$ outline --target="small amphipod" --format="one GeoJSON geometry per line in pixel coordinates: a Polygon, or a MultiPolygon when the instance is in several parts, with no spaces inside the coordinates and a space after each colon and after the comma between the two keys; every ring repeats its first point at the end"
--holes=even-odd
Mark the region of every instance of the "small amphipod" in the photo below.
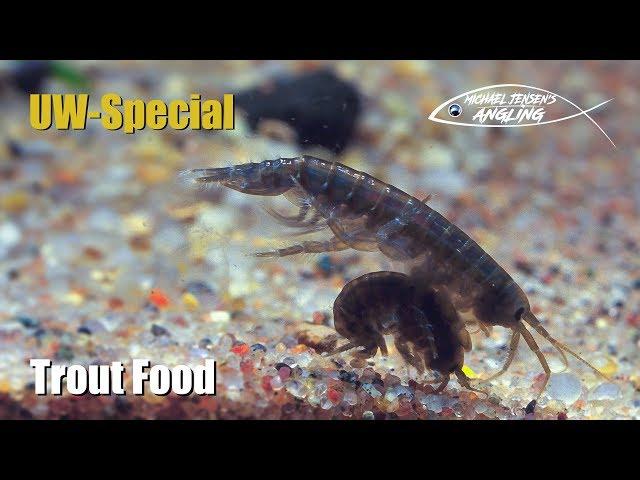
{"type": "Polygon", "coordinates": [[[353,354],[365,359],[371,357],[379,351],[386,356],[388,351],[384,335],[393,335],[394,345],[404,360],[420,373],[429,370],[437,372],[442,379],[437,391],[441,391],[446,387],[451,374],[455,374],[460,384],[471,390],[479,391],[471,386],[468,378],[463,371],[464,353],[472,348],[471,339],[462,321],[446,293],[429,287],[423,288],[418,284],[414,284],[409,276],[398,272],[380,271],[363,275],[347,283],[335,301],[333,309],[335,329],[338,333],[350,341],[331,354],[362,347],[353,354]]]}

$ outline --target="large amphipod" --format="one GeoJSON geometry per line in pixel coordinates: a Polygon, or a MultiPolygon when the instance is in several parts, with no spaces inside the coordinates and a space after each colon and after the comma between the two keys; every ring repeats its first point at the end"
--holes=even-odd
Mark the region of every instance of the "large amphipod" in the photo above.
{"type": "MultiPolygon", "coordinates": [[[[566,364],[565,351],[605,378],[596,368],[567,346],[553,338],[532,312],[526,295],[505,270],[469,236],[424,202],[369,175],[341,164],[307,156],[300,156],[220,168],[197,169],[185,173],[187,179],[197,184],[217,183],[247,194],[267,196],[284,195],[300,208],[297,215],[287,216],[271,211],[272,215],[283,224],[306,232],[329,228],[333,235],[324,241],[303,242],[284,248],[256,254],[262,257],[281,257],[295,254],[337,251],[351,248],[366,251],[379,251],[390,258],[404,262],[408,284],[426,295],[437,295],[440,306],[450,302],[457,313],[470,312],[483,330],[498,325],[512,330],[509,354],[503,367],[492,379],[506,371],[513,359],[521,336],[536,355],[545,373],[545,380],[540,393],[544,390],[551,373],[546,359],[526,325],[532,327],[558,350],[566,364]]],[[[364,335],[361,346],[369,352],[374,346],[364,335]]],[[[442,313],[434,316],[437,320],[455,318],[442,313]]],[[[423,308],[416,308],[413,313],[418,316],[427,313],[423,308]]],[[[366,324],[374,325],[373,320],[361,318],[366,324]]],[[[340,302],[350,303],[341,293],[340,302]]],[[[402,289],[396,286],[395,293],[402,289]]],[[[405,319],[404,324],[412,323],[405,319]]]]}

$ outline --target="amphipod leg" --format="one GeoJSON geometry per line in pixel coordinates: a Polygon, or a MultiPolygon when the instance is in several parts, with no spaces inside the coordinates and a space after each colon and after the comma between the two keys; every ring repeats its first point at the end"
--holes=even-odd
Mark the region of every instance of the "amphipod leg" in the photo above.
{"type": "Polygon", "coordinates": [[[358,347],[359,345],[356,344],[352,342],[348,342],[348,343],[330,352],[327,352],[326,357],[334,356],[335,355],[358,347]]]}
{"type": "Polygon", "coordinates": [[[459,331],[458,334],[460,342],[466,352],[470,352],[472,349],[472,341],[469,332],[465,329],[467,328],[462,327],[459,331]]]}
{"type": "Polygon", "coordinates": [[[406,362],[415,368],[420,374],[424,374],[424,368],[420,359],[412,354],[406,342],[405,342],[395,337],[394,344],[396,348],[406,362]]]}
{"type": "Polygon", "coordinates": [[[493,380],[498,377],[505,373],[514,359],[516,354],[520,336],[520,332],[514,329],[511,339],[509,349],[509,353],[506,361],[501,370],[487,378],[483,380],[484,382],[493,380]]]}
{"type": "Polygon", "coordinates": [[[435,393],[439,393],[443,391],[446,387],[449,382],[450,378],[450,376],[445,374],[443,380],[440,385],[436,388],[435,393]]]}
{"type": "Polygon", "coordinates": [[[454,371],[460,385],[469,390],[472,391],[484,394],[487,398],[489,396],[488,392],[484,390],[478,389],[471,386],[470,380],[462,370],[459,368],[454,371]]]}
{"type": "Polygon", "coordinates": [[[517,327],[530,349],[535,353],[539,360],[544,370],[545,374],[545,380],[543,385],[541,389],[536,398],[539,398],[544,391],[551,375],[551,371],[544,355],[540,350],[534,338],[531,334],[526,328],[522,322],[518,322],[517,327]]]}
{"type": "MultiPolygon", "coordinates": [[[[364,347],[364,349],[353,353],[353,356],[365,360],[370,358],[376,355],[379,345],[376,343],[364,347]]],[[[383,340],[384,349],[386,352],[386,345],[383,340]]]]}
{"type": "Polygon", "coordinates": [[[379,228],[375,234],[378,247],[382,253],[394,260],[406,260],[410,259],[415,255],[412,251],[412,239],[400,236],[400,234],[410,222],[413,217],[419,212],[423,205],[422,203],[418,204],[413,200],[409,200],[402,209],[399,215],[379,228]]]}
{"type": "Polygon", "coordinates": [[[479,326],[485,335],[485,337],[489,338],[491,335],[491,331],[490,326],[485,325],[483,322],[479,322],[479,326]]]}
{"type": "Polygon", "coordinates": [[[377,342],[377,346],[380,350],[381,354],[384,356],[388,356],[388,351],[384,337],[382,334],[378,334],[376,338],[377,342]]]}
{"type": "MultiPolygon", "coordinates": [[[[319,211],[312,207],[311,201],[307,197],[303,197],[298,193],[295,194],[298,199],[294,199],[288,196],[289,192],[284,194],[293,204],[298,206],[299,210],[297,215],[288,216],[280,213],[271,206],[263,206],[264,210],[278,222],[288,227],[302,230],[294,234],[303,234],[321,230],[327,227],[325,222],[318,223],[323,218],[319,211]],[[310,212],[312,218],[305,219],[310,212]]],[[[297,192],[297,188],[290,190],[297,192]]]]}
{"type": "Polygon", "coordinates": [[[298,227],[302,225],[306,226],[304,220],[311,207],[307,204],[303,204],[303,205],[299,207],[298,214],[289,216],[280,213],[271,206],[265,206],[264,210],[281,224],[292,227],[298,227]]]}
{"type": "Polygon", "coordinates": [[[356,218],[350,218],[350,213],[349,208],[344,204],[324,209],[326,216],[326,224],[333,232],[336,237],[354,249],[364,251],[377,251],[377,246],[373,232],[366,228],[366,216],[362,215],[356,218]]]}
{"type": "Polygon", "coordinates": [[[443,379],[442,381],[441,378],[448,378],[448,376],[446,375],[442,375],[438,373],[436,373],[437,377],[433,379],[423,380],[422,383],[427,384],[431,384],[442,383],[443,379]]]}
{"type": "Polygon", "coordinates": [[[377,244],[372,233],[362,226],[360,225],[362,221],[353,221],[349,222],[345,221],[341,221],[334,218],[330,218],[327,223],[336,237],[354,249],[362,251],[377,251],[377,244]]]}
{"type": "Polygon", "coordinates": [[[411,287],[408,277],[403,273],[385,271],[366,274],[353,280],[346,285],[336,299],[333,306],[334,324],[336,331],[342,336],[348,339],[352,345],[362,346],[366,349],[362,352],[356,352],[355,356],[367,358],[374,356],[378,348],[384,356],[388,354],[387,348],[383,334],[391,325],[384,322],[389,321],[393,322],[395,311],[402,305],[407,304],[407,298],[411,293],[411,287]]]}
{"type": "Polygon", "coordinates": [[[346,250],[350,247],[334,237],[326,241],[306,241],[299,244],[283,248],[253,253],[254,256],[262,258],[274,258],[306,253],[322,253],[346,250]]]}
{"type": "MultiPolygon", "coordinates": [[[[391,238],[391,233],[395,234],[395,232],[391,230],[382,230],[386,227],[377,232],[377,247],[384,255],[393,260],[404,261],[411,259],[412,257],[410,253],[411,240],[407,238],[402,238],[395,236],[391,238]]],[[[398,223],[397,230],[401,230],[405,225],[398,223]]]]}
{"type": "Polygon", "coordinates": [[[473,321],[467,321],[469,322],[465,322],[465,326],[471,326],[476,327],[476,329],[472,331],[469,331],[470,334],[474,334],[478,333],[481,329],[480,325],[479,327],[479,322],[473,321]]]}

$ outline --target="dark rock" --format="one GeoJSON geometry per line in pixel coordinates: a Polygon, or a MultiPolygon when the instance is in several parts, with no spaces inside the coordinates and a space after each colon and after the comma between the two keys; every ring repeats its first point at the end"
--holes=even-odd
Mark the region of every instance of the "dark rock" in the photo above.
{"type": "Polygon", "coordinates": [[[255,132],[261,119],[270,119],[282,121],[294,129],[297,134],[298,143],[303,146],[318,145],[337,153],[343,150],[352,137],[361,108],[359,92],[352,85],[336,77],[334,73],[328,70],[320,70],[296,77],[278,78],[269,84],[239,93],[236,97],[236,105],[246,112],[250,126],[255,132]]]}
{"type": "Polygon", "coordinates": [[[21,323],[23,327],[31,329],[31,328],[35,328],[39,327],[40,323],[37,319],[34,319],[30,317],[24,316],[20,316],[16,318],[16,320],[21,323]]]}
{"type": "Polygon", "coordinates": [[[155,324],[153,324],[151,328],[151,331],[153,335],[157,337],[160,336],[168,336],[170,335],[169,331],[165,328],[159,325],[155,324]]]}
{"type": "Polygon", "coordinates": [[[40,339],[47,334],[46,330],[42,328],[38,328],[32,335],[38,339],[40,339]]]}
{"type": "Polygon", "coordinates": [[[17,64],[12,73],[13,82],[18,89],[27,94],[35,93],[39,93],[42,89],[45,80],[51,73],[51,65],[50,61],[36,60],[24,61],[17,64]]]}
{"type": "Polygon", "coordinates": [[[339,373],[339,379],[344,382],[351,383],[355,383],[357,379],[357,375],[353,372],[351,372],[344,370],[340,370],[339,373]]]}
{"type": "Polygon", "coordinates": [[[535,411],[535,406],[536,408],[537,401],[534,399],[526,406],[525,410],[525,414],[533,414],[535,411]]]}
{"type": "Polygon", "coordinates": [[[533,264],[526,260],[522,259],[519,259],[515,261],[515,265],[514,266],[519,270],[528,275],[533,275],[535,272],[535,267],[533,264]]]}
{"type": "Polygon", "coordinates": [[[92,333],[92,332],[88,327],[83,325],[78,328],[77,332],[83,334],[91,335],[92,333]]]}
{"type": "Polygon", "coordinates": [[[288,364],[282,363],[281,362],[276,364],[275,365],[276,370],[280,370],[282,368],[286,368],[290,370],[291,370],[291,368],[288,364]]]}
{"type": "Polygon", "coordinates": [[[21,144],[14,140],[8,140],[7,143],[7,148],[12,158],[18,158],[23,156],[23,149],[21,145],[21,144]]]}
{"type": "Polygon", "coordinates": [[[212,288],[204,281],[189,281],[186,286],[186,291],[194,295],[206,294],[210,294],[214,292],[212,288]]]}

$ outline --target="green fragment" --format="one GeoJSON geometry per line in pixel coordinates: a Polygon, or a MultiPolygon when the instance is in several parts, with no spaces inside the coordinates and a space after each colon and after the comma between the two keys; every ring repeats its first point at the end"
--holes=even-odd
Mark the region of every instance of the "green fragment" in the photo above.
{"type": "Polygon", "coordinates": [[[85,90],[90,88],[90,81],[88,77],[79,70],[65,62],[53,61],[51,64],[52,75],[58,78],[73,88],[77,88],[79,90],[85,90]]]}

